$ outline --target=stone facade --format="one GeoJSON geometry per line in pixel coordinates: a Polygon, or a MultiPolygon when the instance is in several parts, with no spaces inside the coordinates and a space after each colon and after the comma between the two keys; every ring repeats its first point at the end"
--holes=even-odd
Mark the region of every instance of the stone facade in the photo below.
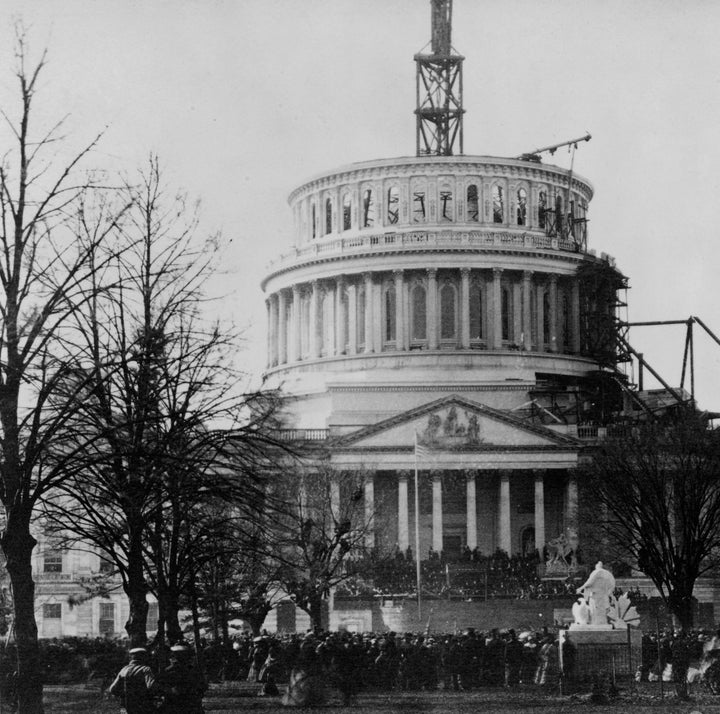
{"type": "Polygon", "coordinates": [[[599,369],[595,344],[583,331],[594,313],[613,316],[613,296],[587,296],[578,268],[601,265],[620,277],[610,258],[587,251],[587,211],[593,192],[589,182],[563,169],[525,160],[463,156],[391,159],[357,164],[319,176],[296,189],[289,200],[296,227],[294,249],[273,263],[263,281],[268,311],[268,381],[287,393],[286,424],[290,438],[325,440],[333,466],[339,471],[363,472],[367,513],[374,515],[369,544],[383,549],[415,547],[414,473],[418,464],[420,551],[458,552],[466,546],[489,554],[500,548],[510,554],[541,548],[548,539],[578,528],[576,467],[582,446],[577,427],[585,422],[591,382],[599,369]]]}

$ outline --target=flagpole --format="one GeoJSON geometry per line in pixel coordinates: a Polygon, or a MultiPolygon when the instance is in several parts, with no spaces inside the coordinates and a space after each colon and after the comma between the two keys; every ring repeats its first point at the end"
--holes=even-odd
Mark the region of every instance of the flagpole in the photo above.
{"type": "Polygon", "coordinates": [[[415,540],[416,562],[416,583],[418,611],[418,621],[421,621],[421,576],[419,522],[419,490],[418,467],[418,453],[417,432],[415,432],[414,439],[415,491],[415,540]]]}

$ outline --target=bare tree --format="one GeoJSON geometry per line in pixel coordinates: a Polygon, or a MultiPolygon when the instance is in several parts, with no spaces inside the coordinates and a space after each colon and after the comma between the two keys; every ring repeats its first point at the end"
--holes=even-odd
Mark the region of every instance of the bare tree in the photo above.
{"type": "Polygon", "coordinates": [[[362,557],[366,550],[366,539],[372,524],[372,514],[366,513],[361,483],[362,475],[354,472],[338,472],[322,463],[313,468],[297,468],[278,477],[276,487],[279,497],[285,504],[284,513],[277,521],[275,534],[276,556],[280,565],[279,576],[282,586],[300,608],[308,613],[314,628],[322,627],[322,603],[329,595],[332,588],[353,576],[346,566],[349,560],[362,557]]]}
{"type": "Polygon", "coordinates": [[[720,480],[720,434],[709,428],[702,416],[691,410],[683,410],[670,418],[629,428],[624,436],[600,442],[585,470],[590,498],[595,500],[599,523],[607,538],[607,547],[632,562],[652,580],[669,610],[685,629],[691,628],[693,621],[693,590],[697,579],[716,566],[716,554],[720,545],[720,480]]]}
{"type": "Polygon", "coordinates": [[[75,370],[83,387],[71,421],[67,425],[64,444],[72,444],[72,460],[61,452],[67,476],[61,488],[67,498],[47,503],[47,516],[57,528],[95,545],[116,567],[129,600],[130,614],[125,627],[134,645],[146,643],[147,593],[154,590],[159,602],[161,618],[175,640],[181,636],[177,615],[180,597],[190,585],[199,555],[193,554],[205,513],[215,502],[232,503],[242,517],[252,521],[252,509],[265,498],[258,475],[274,443],[271,432],[275,400],[273,393],[242,392],[243,376],[234,366],[238,348],[237,334],[204,317],[204,287],[212,272],[217,240],[197,241],[197,209],[189,207],[185,195],[167,192],[156,156],[136,182],[128,182],[120,195],[130,206],[124,226],[122,256],[104,269],[115,289],[102,291],[96,289],[84,308],[75,312],[74,339],[81,351],[75,370]]]}
{"type": "Polygon", "coordinates": [[[6,513],[0,544],[6,557],[14,601],[14,631],[18,650],[17,677],[20,712],[42,712],[42,694],[31,560],[36,541],[30,528],[36,503],[64,476],[58,462],[50,463],[46,458],[48,445],[54,442],[73,412],[57,388],[64,382],[64,368],[74,350],[65,330],[71,317],[89,297],[97,264],[92,258],[97,248],[115,231],[117,218],[107,207],[87,240],[78,240],[76,227],[88,205],[88,195],[95,184],[81,168],[96,139],[64,162],[59,158],[68,145],[61,133],[63,121],[46,128],[34,127],[34,102],[46,55],[34,64],[29,61],[24,34],[19,30],[16,48],[16,73],[19,89],[19,112],[3,112],[6,147],[0,167],[0,439],[0,497],[6,513]]]}

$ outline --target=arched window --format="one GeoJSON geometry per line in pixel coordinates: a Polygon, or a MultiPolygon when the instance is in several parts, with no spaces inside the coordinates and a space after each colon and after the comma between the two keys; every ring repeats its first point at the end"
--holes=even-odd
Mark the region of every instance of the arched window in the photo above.
{"type": "Polygon", "coordinates": [[[313,201],[312,205],[311,216],[312,229],[311,227],[312,237],[314,240],[317,236],[317,206],[313,201]]]}
{"type": "Polygon", "coordinates": [[[453,192],[447,187],[443,187],[440,191],[440,222],[454,222],[454,209],[453,192]]]}
{"type": "Polygon", "coordinates": [[[483,292],[481,287],[476,281],[470,284],[469,295],[469,308],[470,330],[470,340],[482,340],[484,337],[483,322],[483,292]]]}
{"type": "Polygon", "coordinates": [[[364,346],[365,340],[365,325],[366,303],[366,296],[364,287],[358,290],[357,298],[356,333],[356,341],[358,346],[364,346]]]}
{"type": "Polygon", "coordinates": [[[513,315],[512,292],[509,286],[503,286],[501,289],[501,325],[502,333],[501,337],[503,341],[511,341],[513,333],[513,315]]]}
{"type": "Polygon", "coordinates": [[[411,307],[412,311],[411,321],[412,329],[412,340],[427,340],[426,309],[426,289],[421,285],[416,285],[412,291],[411,307]]]}
{"type": "Polygon", "coordinates": [[[517,225],[525,226],[527,222],[527,192],[524,188],[520,188],[517,192],[517,202],[516,215],[517,225]]]}
{"type": "Polygon", "coordinates": [[[332,203],[331,199],[327,198],[325,202],[325,235],[330,234],[332,231],[333,218],[332,203]]]}
{"type": "Polygon", "coordinates": [[[390,286],[385,290],[384,311],[384,342],[396,341],[396,296],[394,286],[390,286]]]}
{"type": "Polygon", "coordinates": [[[362,226],[365,228],[374,226],[375,220],[375,204],[372,189],[367,188],[363,194],[363,215],[362,226]]]}
{"type": "Polygon", "coordinates": [[[387,224],[392,225],[397,224],[399,220],[399,189],[396,187],[392,187],[388,189],[387,198],[387,224]]]}
{"type": "Polygon", "coordinates": [[[472,184],[467,187],[466,198],[467,222],[478,222],[479,218],[479,209],[478,188],[476,184],[472,184]]]}
{"type": "Polygon", "coordinates": [[[493,223],[504,223],[504,205],[503,188],[497,184],[493,186],[492,194],[493,200],[493,223]]]}
{"type": "Polygon", "coordinates": [[[424,191],[413,191],[413,223],[424,223],[426,220],[426,197],[424,191]]]}
{"type": "Polygon", "coordinates": [[[555,199],[555,207],[556,229],[558,236],[562,235],[563,225],[563,202],[562,195],[558,193],[555,199]]]}
{"type": "Polygon", "coordinates": [[[349,192],[344,194],[342,202],[342,230],[345,231],[351,229],[352,211],[351,197],[349,192]]]}
{"type": "Polygon", "coordinates": [[[540,229],[546,227],[547,195],[547,194],[544,190],[539,192],[538,207],[538,221],[540,229]]]}
{"type": "Polygon", "coordinates": [[[454,286],[449,283],[445,283],[440,290],[440,335],[441,339],[455,339],[457,332],[457,324],[456,291],[454,286]]]}

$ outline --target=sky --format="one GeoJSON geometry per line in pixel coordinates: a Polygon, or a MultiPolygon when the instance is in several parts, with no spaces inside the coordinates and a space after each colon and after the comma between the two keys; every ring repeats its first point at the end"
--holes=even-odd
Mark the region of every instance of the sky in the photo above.
{"type": "MultiPolygon", "coordinates": [[[[430,0],[3,0],[0,6],[0,107],[7,110],[17,98],[12,51],[15,20],[24,22],[33,55],[47,48],[48,60],[35,101],[39,126],[65,115],[68,146],[78,146],[105,132],[89,162],[101,168],[131,172],[142,166],[151,152],[158,153],[168,182],[202,201],[202,232],[222,231],[225,244],[221,270],[212,283],[220,314],[245,330],[243,362],[249,374],[260,375],[265,361],[265,307],[259,283],[269,261],[289,248],[293,239],[287,197],[291,190],[315,174],[357,161],[415,154],[415,66],[412,59],[430,40],[430,0]]],[[[629,281],[627,318],[631,321],[683,320],[695,314],[720,337],[720,199],[720,42],[720,2],[710,0],[454,0],[453,45],[464,57],[465,154],[511,156],[592,133],[591,142],[579,144],[573,168],[596,188],[589,212],[589,247],[610,254],[629,281]]],[[[683,325],[630,328],[630,342],[671,385],[679,385],[685,334],[683,325]]],[[[696,394],[701,408],[720,411],[720,346],[695,326],[696,394]]],[[[571,156],[561,149],[543,161],[568,168],[571,156]]]]}

